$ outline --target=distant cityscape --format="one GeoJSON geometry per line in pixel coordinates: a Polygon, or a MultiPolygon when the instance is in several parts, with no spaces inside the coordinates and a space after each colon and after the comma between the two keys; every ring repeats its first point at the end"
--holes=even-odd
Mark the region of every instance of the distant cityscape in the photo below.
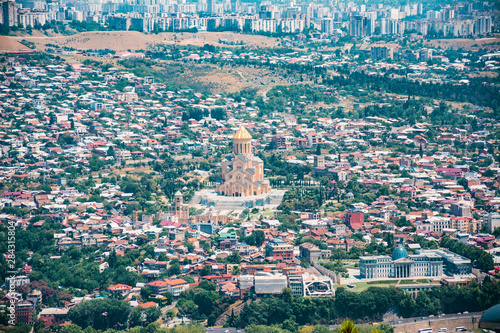
{"type": "Polygon", "coordinates": [[[316,31],[318,39],[335,39],[346,35],[358,37],[375,36],[390,36],[414,34],[418,36],[447,37],[459,37],[486,36],[492,33],[493,22],[492,17],[493,3],[483,2],[461,2],[451,5],[428,5],[418,2],[400,6],[394,6],[381,4],[361,5],[351,2],[332,1],[322,4],[305,2],[299,4],[294,1],[284,4],[278,4],[268,1],[257,3],[252,3],[230,0],[224,2],[213,0],[193,2],[159,1],[45,1],[34,0],[18,1],[2,0],[2,13],[0,23],[10,27],[14,26],[29,27],[41,26],[53,20],[94,22],[113,30],[134,30],[148,33],[152,32],[185,31],[230,31],[252,33],[260,33],[281,36],[312,30],[316,31]]]}

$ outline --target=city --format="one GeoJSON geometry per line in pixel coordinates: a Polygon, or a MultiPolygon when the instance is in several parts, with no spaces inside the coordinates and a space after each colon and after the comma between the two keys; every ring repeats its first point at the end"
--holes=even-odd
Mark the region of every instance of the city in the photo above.
{"type": "Polygon", "coordinates": [[[1,1],[0,22],[0,331],[9,333],[188,332],[306,333],[323,332],[445,333],[458,331],[491,332],[500,329],[500,108],[498,4],[494,2],[361,2],[127,1],[1,1]]]}

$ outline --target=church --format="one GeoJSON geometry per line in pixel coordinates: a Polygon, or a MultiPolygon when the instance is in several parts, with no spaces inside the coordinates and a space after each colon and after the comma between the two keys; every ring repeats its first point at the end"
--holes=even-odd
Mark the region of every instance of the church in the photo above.
{"type": "Polygon", "coordinates": [[[251,143],[252,137],[248,131],[242,125],[233,137],[233,149],[234,153],[226,158],[222,163],[222,178],[221,183],[216,187],[216,192],[221,195],[235,197],[241,197],[269,193],[271,190],[268,180],[264,180],[264,174],[263,161],[259,158],[253,155],[251,143]]]}

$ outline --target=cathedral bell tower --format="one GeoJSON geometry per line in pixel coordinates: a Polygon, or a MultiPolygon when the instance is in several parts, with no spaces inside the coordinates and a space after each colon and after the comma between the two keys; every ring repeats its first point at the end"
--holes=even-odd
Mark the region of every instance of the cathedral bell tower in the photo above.
{"type": "Polygon", "coordinates": [[[233,150],[235,155],[245,155],[250,156],[254,154],[252,154],[252,150],[251,141],[252,137],[248,131],[242,126],[238,130],[233,137],[233,150]]]}

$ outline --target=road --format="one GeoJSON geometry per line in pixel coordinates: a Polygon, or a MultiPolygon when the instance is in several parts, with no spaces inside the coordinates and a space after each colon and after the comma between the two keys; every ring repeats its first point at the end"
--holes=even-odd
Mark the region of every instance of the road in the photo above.
{"type": "Polygon", "coordinates": [[[161,307],[161,312],[164,313],[165,313],[169,310],[175,307],[177,303],[177,301],[174,301],[173,303],[162,308],[161,307]]]}
{"type": "Polygon", "coordinates": [[[396,326],[400,326],[411,323],[428,322],[433,322],[451,319],[456,319],[458,318],[463,319],[470,318],[472,322],[472,317],[478,318],[477,319],[476,323],[477,322],[481,316],[483,312],[473,312],[475,313],[461,314],[451,314],[441,315],[441,317],[436,316],[434,317],[418,317],[403,319],[393,322],[395,323],[387,322],[386,323],[394,324],[392,325],[396,326]]]}
{"type": "Polygon", "coordinates": [[[207,333],[243,333],[245,332],[244,329],[230,328],[217,328],[209,327],[211,328],[207,328],[207,333]]]}
{"type": "MultiPolygon", "coordinates": [[[[452,319],[470,319],[470,322],[474,317],[474,322],[476,327],[483,312],[473,312],[475,313],[459,314],[450,314],[432,317],[416,317],[404,319],[399,320],[394,322],[388,321],[383,322],[379,322],[379,324],[386,323],[384,324],[389,324],[395,328],[399,327],[403,327],[411,324],[426,323],[426,324],[449,320],[452,319]]],[[[230,328],[219,328],[211,327],[207,329],[207,333],[244,333],[244,329],[230,328]]],[[[329,329],[332,330],[340,326],[338,325],[329,325],[329,329]]],[[[364,326],[371,325],[371,323],[367,323],[363,324],[357,324],[357,326],[364,326]]],[[[451,328],[447,331],[450,332],[451,328]]],[[[419,330],[415,330],[416,333],[419,330]]]]}
{"type": "MultiPolygon", "coordinates": [[[[399,327],[403,327],[412,324],[426,323],[427,324],[434,323],[447,320],[454,319],[465,319],[469,318],[472,324],[472,320],[474,317],[474,323],[477,325],[482,314],[482,312],[473,312],[475,313],[459,314],[448,314],[439,316],[429,317],[415,317],[391,321],[377,322],[380,324],[388,324],[396,328],[399,327]]],[[[329,328],[334,329],[341,325],[330,325],[329,328]]],[[[364,324],[357,324],[357,326],[362,326],[371,325],[371,323],[364,324]]]]}

